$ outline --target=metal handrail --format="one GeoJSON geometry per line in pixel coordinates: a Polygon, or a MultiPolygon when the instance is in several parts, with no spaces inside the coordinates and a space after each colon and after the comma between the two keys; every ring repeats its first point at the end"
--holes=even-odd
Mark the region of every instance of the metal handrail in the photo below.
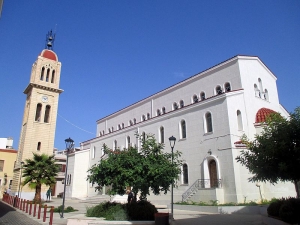
{"type": "Polygon", "coordinates": [[[204,188],[220,188],[222,186],[221,179],[209,180],[211,179],[197,179],[189,188],[189,189],[185,191],[182,195],[182,200],[183,202],[187,200],[191,195],[199,190],[199,189],[204,188]]]}

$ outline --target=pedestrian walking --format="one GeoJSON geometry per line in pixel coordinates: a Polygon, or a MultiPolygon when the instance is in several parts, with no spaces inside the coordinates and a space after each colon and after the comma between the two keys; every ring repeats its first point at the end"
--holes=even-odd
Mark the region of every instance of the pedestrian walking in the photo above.
{"type": "Polygon", "coordinates": [[[46,199],[46,203],[48,200],[50,203],[51,190],[50,186],[46,193],[47,201],[46,199]]]}

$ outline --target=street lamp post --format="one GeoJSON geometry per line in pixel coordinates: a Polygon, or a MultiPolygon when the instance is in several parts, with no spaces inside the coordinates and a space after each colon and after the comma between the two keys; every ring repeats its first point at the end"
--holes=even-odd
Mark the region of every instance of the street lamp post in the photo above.
{"type": "Polygon", "coordinates": [[[18,198],[21,198],[20,193],[20,189],[22,174],[22,170],[24,163],[23,161],[21,162],[20,173],[19,185],[18,190],[18,198]]]}
{"type": "MultiPolygon", "coordinates": [[[[170,145],[172,152],[172,167],[173,165],[173,150],[175,145],[176,139],[175,137],[171,136],[169,139],[170,145]]],[[[171,190],[171,209],[172,219],[174,219],[173,212],[173,187],[174,185],[172,181],[171,190]]]]}
{"type": "Polygon", "coordinates": [[[63,200],[62,207],[62,211],[60,215],[60,218],[64,218],[64,212],[65,196],[66,188],[67,176],[68,160],[68,156],[70,152],[74,147],[74,142],[69,136],[69,138],[65,140],[66,146],[66,156],[67,154],[66,161],[66,167],[65,174],[64,185],[63,200]]]}

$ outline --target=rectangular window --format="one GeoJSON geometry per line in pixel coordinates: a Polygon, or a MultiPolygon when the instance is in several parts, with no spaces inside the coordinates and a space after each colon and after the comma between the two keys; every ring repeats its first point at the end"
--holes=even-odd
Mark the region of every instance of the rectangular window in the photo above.
{"type": "Polygon", "coordinates": [[[3,172],[4,166],[4,160],[0,160],[0,172],[3,172]]]}

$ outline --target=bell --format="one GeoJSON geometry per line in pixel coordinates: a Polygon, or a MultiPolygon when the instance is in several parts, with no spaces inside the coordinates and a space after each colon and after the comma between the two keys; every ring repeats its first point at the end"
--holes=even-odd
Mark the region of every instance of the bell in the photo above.
{"type": "Polygon", "coordinates": [[[48,47],[52,47],[52,42],[49,41],[47,44],[48,47]]]}

